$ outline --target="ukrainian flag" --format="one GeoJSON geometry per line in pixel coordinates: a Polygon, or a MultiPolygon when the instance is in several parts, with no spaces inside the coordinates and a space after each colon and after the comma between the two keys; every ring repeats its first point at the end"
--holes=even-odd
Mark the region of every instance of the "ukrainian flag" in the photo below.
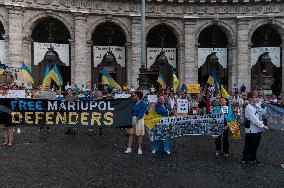
{"type": "Polygon", "coordinates": [[[223,86],[222,84],[221,86],[221,93],[224,98],[229,99],[229,96],[227,92],[223,86]]]}
{"type": "Polygon", "coordinates": [[[0,75],[1,75],[5,72],[8,67],[5,65],[1,65],[0,68],[0,75]]]}
{"type": "Polygon", "coordinates": [[[46,67],[44,77],[42,85],[42,90],[45,90],[46,86],[50,85],[51,81],[51,79],[49,75],[50,71],[49,67],[47,65],[46,67]]]}
{"type": "Polygon", "coordinates": [[[58,86],[62,86],[63,84],[63,80],[61,75],[56,65],[54,65],[54,66],[50,72],[49,73],[49,77],[53,79],[58,86]]]}
{"type": "Polygon", "coordinates": [[[179,85],[179,81],[174,71],[173,74],[173,86],[174,92],[175,94],[179,85]]]}
{"type": "Polygon", "coordinates": [[[219,87],[217,75],[214,71],[211,71],[208,79],[207,83],[214,87],[215,92],[218,93],[219,93],[219,87]]]}
{"type": "Polygon", "coordinates": [[[110,76],[105,68],[101,68],[103,69],[102,76],[102,84],[109,85],[113,87],[121,90],[121,88],[114,80],[111,76],[111,74],[110,76]]]}
{"type": "Polygon", "coordinates": [[[166,89],[166,84],[161,73],[162,72],[159,72],[159,76],[157,81],[162,87],[162,89],[166,89]]]}
{"type": "Polygon", "coordinates": [[[34,80],[32,74],[32,73],[28,67],[26,66],[28,65],[23,64],[22,67],[22,71],[21,72],[23,77],[27,80],[33,84],[34,84],[34,80]]]}

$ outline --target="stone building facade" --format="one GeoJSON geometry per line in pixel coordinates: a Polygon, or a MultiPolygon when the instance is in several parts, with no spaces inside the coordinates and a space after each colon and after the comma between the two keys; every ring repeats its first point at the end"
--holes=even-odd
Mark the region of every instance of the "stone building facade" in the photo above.
{"type": "MultiPolygon", "coordinates": [[[[128,0],[0,0],[0,21],[4,29],[3,37],[5,42],[5,63],[10,66],[16,67],[20,67],[23,61],[26,65],[32,66],[33,58],[32,52],[33,42],[32,34],[34,29],[42,18],[53,18],[61,21],[70,33],[69,43],[70,48],[71,82],[83,84],[91,86],[92,82],[92,49],[93,43],[92,36],[98,25],[105,22],[110,22],[114,23],[120,27],[125,37],[127,83],[136,87],[138,86],[137,78],[139,73],[141,52],[140,37],[140,1],[128,0]]],[[[227,49],[228,54],[227,58],[228,66],[228,86],[231,91],[235,82],[239,88],[244,83],[248,91],[251,87],[251,59],[252,35],[261,26],[267,24],[272,25],[284,41],[284,1],[282,0],[146,0],[146,35],[152,28],[161,24],[167,25],[175,35],[177,40],[177,70],[179,79],[181,83],[198,83],[198,50],[199,46],[198,39],[201,32],[206,28],[212,25],[218,26],[226,35],[228,42],[227,49]]],[[[280,46],[281,67],[282,91],[284,90],[284,42],[280,46]]]]}

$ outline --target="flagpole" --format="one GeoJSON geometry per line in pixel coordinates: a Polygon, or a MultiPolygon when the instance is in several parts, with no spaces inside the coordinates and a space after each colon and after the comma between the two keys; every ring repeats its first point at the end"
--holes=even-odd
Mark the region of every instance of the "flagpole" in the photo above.
{"type": "Polygon", "coordinates": [[[145,94],[149,92],[148,81],[147,73],[147,69],[145,66],[145,48],[146,50],[145,41],[145,0],[141,0],[141,65],[139,77],[139,85],[138,89],[142,91],[143,91],[144,95],[145,94]]]}

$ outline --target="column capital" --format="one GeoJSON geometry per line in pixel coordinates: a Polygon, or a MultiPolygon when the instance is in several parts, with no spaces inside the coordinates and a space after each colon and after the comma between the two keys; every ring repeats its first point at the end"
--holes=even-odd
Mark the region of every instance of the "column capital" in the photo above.
{"type": "Polygon", "coordinates": [[[24,37],[23,39],[23,43],[27,44],[31,44],[33,41],[34,40],[30,37],[24,37]]]}
{"type": "Polygon", "coordinates": [[[11,4],[7,5],[6,6],[7,10],[8,9],[9,14],[14,14],[23,15],[24,7],[20,5],[11,5],[13,4],[9,5],[11,4]]]}
{"type": "Polygon", "coordinates": [[[80,12],[73,12],[74,19],[76,20],[87,21],[87,17],[88,15],[84,13],[80,12]]]}
{"type": "Polygon", "coordinates": [[[86,42],[86,43],[88,47],[92,47],[93,45],[93,40],[89,40],[87,41],[86,42]]]}

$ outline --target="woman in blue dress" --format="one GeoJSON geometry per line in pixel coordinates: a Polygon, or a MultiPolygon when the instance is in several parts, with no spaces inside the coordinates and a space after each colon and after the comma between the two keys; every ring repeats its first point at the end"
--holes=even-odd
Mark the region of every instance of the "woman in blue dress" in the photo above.
{"type": "MultiPolygon", "coordinates": [[[[159,140],[151,141],[150,143],[150,147],[153,154],[157,152],[158,151],[165,152],[169,155],[171,154],[172,150],[172,140],[173,139],[169,138],[165,140],[159,140]]],[[[164,96],[160,96],[159,99],[158,103],[155,105],[155,109],[156,113],[164,117],[168,117],[170,115],[171,111],[170,105],[167,103],[164,96]]]]}

